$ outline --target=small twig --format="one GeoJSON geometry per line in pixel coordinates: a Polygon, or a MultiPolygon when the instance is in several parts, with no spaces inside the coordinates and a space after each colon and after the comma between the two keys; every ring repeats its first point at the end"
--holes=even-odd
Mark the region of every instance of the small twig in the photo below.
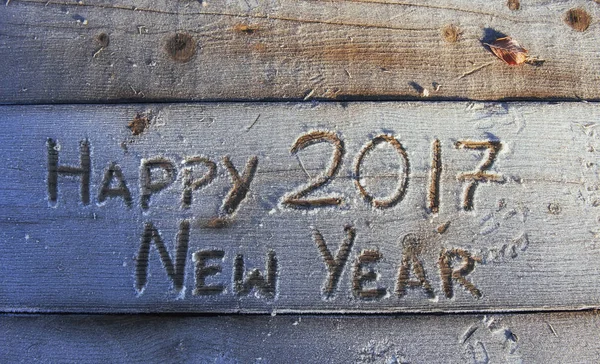
{"type": "Polygon", "coordinates": [[[557,333],[551,324],[547,322],[547,324],[550,329],[555,336],[556,337],[558,337],[558,334],[557,333]]]}
{"type": "Polygon", "coordinates": [[[93,58],[95,58],[106,48],[102,47],[100,49],[93,54],[93,58]]]}
{"type": "Polygon", "coordinates": [[[250,125],[246,127],[246,131],[248,131],[256,124],[259,119],[261,115],[260,113],[256,118],[250,125]]]}
{"type": "Polygon", "coordinates": [[[525,63],[535,66],[540,66],[544,64],[545,61],[546,60],[535,57],[528,57],[530,56],[526,57],[525,63]]]}
{"type": "Polygon", "coordinates": [[[314,94],[315,93],[315,89],[313,89],[304,97],[304,101],[306,101],[310,99],[314,94]]]}
{"type": "Polygon", "coordinates": [[[302,169],[305,173],[310,180],[311,178],[311,176],[310,175],[303,164],[300,158],[296,154],[296,157],[302,169]]]}
{"type": "Polygon", "coordinates": [[[134,93],[135,96],[140,96],[138,97],[144,98],[145,96],[145,94],[141,91],[137,91],[132,87],[134,86],[129,85],[129,86],[134,93]]]}
{"type": "Polygon", "coordinates": [[[455,80],[459,80],[480,70],[496,62],[497,61],[492,61],[477,67],[471,70],[464,73],[455,80]]]}
{"type": "Polygon", "coordinates": [[[5,5],[6,6],[8,6],[11,0],[6,0],[5,5]]]}

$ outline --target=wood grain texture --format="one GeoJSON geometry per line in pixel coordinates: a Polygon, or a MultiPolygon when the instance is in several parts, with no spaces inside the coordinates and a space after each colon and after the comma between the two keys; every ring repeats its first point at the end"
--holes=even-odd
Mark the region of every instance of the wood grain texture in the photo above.
{"type": "Polygon", "coordinates": [[[600,356],[597,334],[600,329],[597,312],[572,313],[499,315],[478,316],[468,315],[434,316],[276,316],[183,317],[179,316],[85,316],[53,315],[31,316],[0,316],[0,331],[4,342],[0,347],[0,358],[4,362],[57,362],[208,363],[430,363],[438,362],[455,363],[595,363],[600,356]]]}
{"type": "Polygon", "coordinates": [[[600,302],[598,159],[599,142],[595,120],[600,119],[600,107],[591,103],[488,103],[453,103],[257,103],[27,106],[1,106],[0,165],[0,310],[7,312],[360,312],[507,311],[596,308],[600,302]],[[326,184],[299,198],[341,201],[337,206],[292,206],[285,198],[297,194],[311,180],[319,180],[331,166],[335,149],[341,148],[340,165],[326,184]],[[439,212],[432,213],[430,207],[432,165],[438,168],[439,212]],[[395,195],[404,182],[402,197],[390,206],[374,207],[374,202],[395,195]],[[84,176],[82,165],[89,165],[89,184],[84,176]],[[83,203],[82,185],[89,194],[89,203],[83,203]],[[402,143],[400,151],[384,138],[402,143]],[[312,145],[319,137],[332,139],[312,145]],[[364,198],[358,185],[373,198],[364,198]],[[191,189],[188,201],[183,190],[191,189]]]}
{"type": "Polygon", "coordinates": [[[203,100],[402,99],[468,99],[491,100],[516,99],[599,99],[600,62],[596,56],[600,35],[597,19],[600,15],[600,6],[596,2],[535,0],[524,2],[518,10],[511,10],[506,1],[433,0],[426,3],[415,1],[360,0],[300,1],[289,0],[147,1],[107,0],[100,2],[12,0],[0,13],[0,103],[36,103],[203,100]],[[510,35],[528,50],[530,55],[545,61],[541,66],[510,67],[496,58],[484,45],[503,35],[510,35]]]}

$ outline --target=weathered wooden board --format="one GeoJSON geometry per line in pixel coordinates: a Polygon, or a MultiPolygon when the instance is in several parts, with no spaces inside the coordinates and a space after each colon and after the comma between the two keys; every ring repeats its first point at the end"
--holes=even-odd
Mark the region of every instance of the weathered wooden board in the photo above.
{"type": "Polygon", "coordinates": [[[575,309],[600,306],[598,136],[596,129],[600,106],[592,103],[381,103],[177,104],[46,106],[1,106],[0,152],[4,161],[0,166],[0,309],[5,312],[282,312],[501,311],[575,309]],[[300,193],[310,181],[325,183],[306,195],[300,193]]]}
{"type": "Polygon", "coordinates": [[[468,315],[438,316],[306,316],[194,317],[45,315],[41,316],[0,316],[0,331],[4,342],[0,347],[0,359],[4,362],[86,362],[195,363],[437,363],[596,363],[600,357],[600,346],[598,342],[599,320],[596,312],[573,313],[497,315],[480,316],[468,315]]]}
{"type": "Polygon", "coordinates": [[[125,0],[81,1],[11,0],[0,12],[0,103],[26,103],[193,100],[304,99],[396,99],[418,98],[449,99],[600,99],[600,60],[597,56],[600,33],[597,20],[600,15],[598,2],[575,0],[559,1],[547,0],[509,1],[467,0],[395,1],[372,0],[342,1],[250,0],[178,1],[139,1],[125,0]],[[496,59],[484,45],[503,35],[515,37],[536,59],[546,61],[540,66],[511,67],[496,59]]]}

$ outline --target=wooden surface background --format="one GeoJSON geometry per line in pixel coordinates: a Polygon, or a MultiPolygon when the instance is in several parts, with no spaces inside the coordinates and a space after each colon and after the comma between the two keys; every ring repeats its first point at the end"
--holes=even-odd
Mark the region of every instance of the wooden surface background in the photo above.
{"type": "Polygon", "coordinates": [[[525,99],[599,100],[600,62],[597,56],[600,28],[597,20],[600,15],[599,5],[591,0],[523,0],[517,10],[511,10],[506,0],[434,0],[426,1],[358,0],[297,1],[293,0],[145,1],[80,1],[12,0],[0,13],[0,50],[4,56],[0,60],[0,103],[15,103],[225,100],[286,100],[465,99],[490,100],[525,99]],[[503,35],[514,37],[536,57],[545,61],[541,66],[510,67],[497,60],[484,45],[503,35]],[[575,23],[565,21],[571,9],[581,9],[575,23]]]}
{"type": "MultiPolygon", "coordinates": [[[[600,5],[597,0],[432,0],[428,1],[342,0],[86,1],[7,0],[0,8],[0,104],[7,105],[0,112],[3,158],[0,192],[1,220],[0,335],[0,359],[4,362],[151,362],[378,362],[383,363],[452,362],[486,363],[569,362],[600,362],[597,313],[599,277],[597,265],[596,173],[596,120],[600,75],[600,5]],[[508,266],[507,275],[521,269],[530,291],[517,290],[488,274],[486,279],[506,288],[502,299],[467,301],[463,295],[443,308],[444,314],[419,313],[423,308],[412,309],[413,315],[394,316],[381,312],[370,315],[228,315],[84,315],[93,312],[123,312],[121,302],[106,300],[109,295],[81,295],[81,287],[58,284],[73,267],[85,267],[84,260],[65,261],[53,271],[47,269],[69,254],[69,247],[86,250],[78,241],[54,242],[62,253],[51,252],[45,262],[27,248],[38,239],[30,235],[27,243],[12,238],[30,227],[42,231],[44,224],[18,224],[10,215],[28,209],[38,190],[28,196],[22,187],[35,185],[15,162],[34,154],[26,137],[52,131],[69,140],[77,140],[76,130],[101,131],[112,122],[121,123],[112,141],[120,143],[133,114],[154,106],[138,103],[203,101],[232,110],[267,108],[282,110],[288,106],[256,106],[256,101],[305,101],[300,108],[379,109],[379,104],[332,103],[328,101],[419,101],[413,106],[433,116],[438,105],[427,100],[452,101],[462,110],[469,105],[482,113],[474,122],[483,136],[490,120],[536,120],[531,152],[524,160],[537,161],[534,167],[560,177],[538,193],[568,203],[561,209],[544,200],[545,222],[551,222],[550,245],[538,242],[508,266]],[[485,45],[504,35],[514,37],[538,62],[512,67],[497,59],[485,45]],[[82,110],[94,110],[99,117],[127,109],[127,115],[104,121],[95,129],[72,118],[82,110]],[[34,106],[39,104],[134,103],[126,106],[34,106]],[[523,109],[540,110],[529,115],[510,114],[523,109]],[[452,313],[457,310],[477,311],[480,316],[452,313]],[[38,292],[35,284],[55,280],[38,292]],[[553,264],[538,270],[548,256],[553,264]],[[492,313],[518,309],[528,313],[492,313]],[[537,160],[536,150],[548,158],[537,160]],[[25,279],[32,274],[42,281],[25,279]],[[236,106],[230,101],[248,101],[236,106]],[[471,104],[475,99],[489,103],[471,104]]],[[[236,119],[232,128],[277,131],[275,118],[267,118],[236,119]]],[[[154,312],[174,311],[171,296],[152,302],[154,312]]],[[[45,224],[59,224],[74,217],[57,209],[45,224]]],[[[45,160],[27,161],[35,170],[47,167],[45,160]]],[[[290,171],[302,180],[302,171],[290,163],[290,171]]],[[[187,312],[216,311],[188,305],[187,312]]],[[[324,262],[313,252],[321,276],[324,262]]],[[[153,281],[165,272],[157,265],[153,281]]],[[[425,164],[425,149],[416,159],[425,164]]],[[[184,104],[174,108],[191,109],[196,106],[184,104]]],[[[465,114],[456,111],[454,124],[465,114]]],[[[378,133],[376,118],[370,128],[378,133]]],[[[129,287],[135,299],[133,281],[129,287]]]]}
{"type": "MultiPolygon", "coordinates": [[[[0,248],[0,309],[17,312],[257,312],[481,312],[583,309],[596,307],[600,301],[598,265],[600,261],[598,171],[598,136],[590,120],[600,119],[600,108],[594,103],[530,103],[488,104],[464,102],[363,102],[344,105],[333,103],[235,103],[2,106],[3,124],[8,126],[0,137],[0,153],[7,162],[0,166],[0,186],[8,186],[0,212],[3,244],[0,248]],[[341,163],[330,183],[310,193],[307,198],[338,197],[340,205],[309,207],[286,205],[285,198],[325,172],[332,163],[332,146],[328,143],[314,144],[294,155],[289,151],[301,136],[315,130],[333,130],[343,142],[341,163]],[[499,176],[500,182],[479,183],[474,192],[471,211],[464,210],[465,184],[459,177],[474,170],[486,157],[486,150],[466,150],[454,146],[460,140],[488,140],[492,138],[503,145],[488,173],[499,176]],[[81,202],[81,179],[58,174],[55,203],[48,195],[48,137],[54,141],[59,166],[80,166],[80,141],[86,139],[90,149],[89,204],[81,202]],[[408,180],[402,200],[393,206],[375,209],[355,186],[357,156],[367,143],[381,133],[395,136],[405,150],[409,168],[390,145],[382,144],[362,159],[359,182],[378,200],[393,194],[402,179],[408,180]],[[234,287],[234,258],[242,254],[246,272],[257,267],[265,277],[268,253],[274,252],[278,264],[271,298],[259,289],[241,295],[234,287]],[[142,240],[148,223],[158,230],[172,264],[176,266],[176,239],[182,220],[190,223],[189,238],[181,267],[181,288],[168,273],[156,245],[148,241],[147,260],[142,260],[142,240]],[[159,157],[174,164],[174,182],[151,196],[144,209],[140,163],[159,157]],[[216,163],[213,181],[192,193],[189,207],[181,207],[185,174],[183,161],[198,154],[216,163]],[[479,292],[471,291],[454,279],[450,296],[444,287],[442,252],[461,249],[479,260],[465,277],[479,292]],[[426,286],[407,287],[405,296],[398,294],[399,271],[408,252],[404,240],[414,237],[415,256],[431,289],[428,297],[426,286]],[[207,275],[206,285],[223,285],[223,292],[207,296],[194,293],[199,285],[196,251],[221,250],[224,256],[205,263],[222,267],[218,275],[207,275]],[[257,164],[248,191],[231,214],[223,210],[234,181],[223,162],[227,155],[239,175],[246,174],[253,157],[257,164]],[[329,272],[317,240],[316,230],[333,257],[338,257],[343,242],[348,243],[347,225],[356,232],[346,260],[340,260],[336,285],[325,295],[329,272]],[[379,286],[381,297],[361,297],[356,288],[359,258],[367,250],[377,250],[382,258],[362,270],[375,269],[378,279],[364,284],[365,292],[379,286]],[[109,167],[116,163],[132,198],[98,198],[109,167]],[[438,213],[432,213],[429,206],[433,138],[439,138],[441,166],[438,213]],[[136,136],[127,126],[142,113],[153,116],[146,129],[136,136]],[[223,224],[213,223],[221,216],[223,224]]],[[[458,270],[463,263],[459,256],[451,257],[451,270],[458,270]]],[[[193,175],[197,179],[207,173],[207,168],[195,165],[193,175]]],[[[416,281],[418,270],[411,264],[406,281],[416,281]]],[[[160,170],[155,170],[153,179],[160,180],[160,170]]]]}
{"type": "Polygon", "coordinates": [[[600,322],[596,312],[564,312],[550,314],[410,316],[301,316],[294,315],[205,317],[199,316],[132,316],[40,315],[4,316],[0,328],[4,343],[0,348],[0,356],[8,362],[66,362],[89,363],[105,362],[216,363],[305,363],[309,362],[378,363],[595,363],[600,355],[597,340],[600,322]]]}

